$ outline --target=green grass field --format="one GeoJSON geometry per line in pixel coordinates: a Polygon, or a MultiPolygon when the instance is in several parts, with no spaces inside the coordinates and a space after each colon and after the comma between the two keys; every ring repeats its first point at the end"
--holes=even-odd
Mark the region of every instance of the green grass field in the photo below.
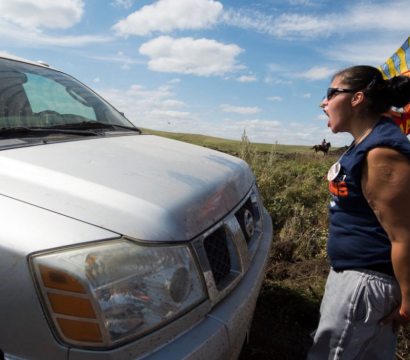
{"type": "MultiPolygon", "coordinates": [[[[220,138],[203,135],[183,133],[176,133],[153,130],[142,128],[140,128],[143,132],[185,142],[218,150],[230,153],[234,153],[239,151],[241,144],[241,139],[235,140],[231,140],[220,138]]],[[[251,146],[261,152],[270,152],[272,151],[285,154],[288,153],[299,153],[303,154],[312,153],[313,151],[310,146],[287,145],[256,143],[252,143],[251,146]]]]}

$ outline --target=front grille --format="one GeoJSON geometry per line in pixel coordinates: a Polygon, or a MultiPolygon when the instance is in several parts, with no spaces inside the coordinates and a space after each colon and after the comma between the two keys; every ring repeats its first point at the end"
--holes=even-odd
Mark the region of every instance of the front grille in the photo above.
{"type": "Polygon", "coordinates": [[[215,231],[207,237],[204,241],[204,245],[208,260],[211,268],[215,283],[217,286],[230,274],[231,266],[231,262],[230,255],[228,247],[226,230],[222,227],[221,227],[215,231]]]}
{"type": "Polygon", "coordinates": [[[262,209],[259,199],[259,193],[255,185],[254,185],[245,198],[223,218],[210,229],[192,241],[192,245],[204,274],[204,277],[212,307],[224,298],[238,283],[248,271],[262,235],[263,225],[261,214],[262,209]]]}

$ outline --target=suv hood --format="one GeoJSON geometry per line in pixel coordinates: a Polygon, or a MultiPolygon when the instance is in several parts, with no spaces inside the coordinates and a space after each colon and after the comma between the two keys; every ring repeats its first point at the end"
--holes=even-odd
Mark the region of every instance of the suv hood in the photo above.
{"type": "Polygon", "coordinates": [[[134,135],[58,143],[0,151],[0,194],[100,227],[137,239],[157,241],[182,241],[191,239],[211,226],[225,215],[247,194],[254,180],[253,174],[245,162],[229,155],[197,146],[150,135],[134,135]]]}

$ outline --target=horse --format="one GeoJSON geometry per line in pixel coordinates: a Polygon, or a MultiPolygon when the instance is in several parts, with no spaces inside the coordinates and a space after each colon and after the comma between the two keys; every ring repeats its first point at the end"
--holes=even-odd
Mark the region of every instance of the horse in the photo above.
{"type": "Polygon", "coordinates": [[[315,145],[310,149],[314,149],[315,150],[315,154],[319,151],[321,151],[325,154],[323,155],[327,155],[328,151],[331,146],[331,143],[329,142],[327,142],[325,146],[321,145],[315,145]]]}

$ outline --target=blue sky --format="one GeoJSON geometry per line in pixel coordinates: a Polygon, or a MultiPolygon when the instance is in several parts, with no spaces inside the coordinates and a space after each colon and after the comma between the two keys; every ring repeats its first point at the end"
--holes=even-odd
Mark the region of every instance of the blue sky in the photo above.
{"type": "Polygon", "coordinates": [[[137,126],[159,130],[202,134],[239,140],[245,128],[251,142],[308,145],[319,144],[324,137],[335,146],[344,146],[353,140],[349,134],[332,134],[327,127],[327,119],[319,106],[334,73],[348,66],[360,64],[379,66],[397,50],[410,34],[410,22],[408,18],[408,1],[262,0],[158,0],[0,0],[0,53],[6,53],[36,61],[41,60],[75,77],[93,89],[126,115],[137,126]]]}

